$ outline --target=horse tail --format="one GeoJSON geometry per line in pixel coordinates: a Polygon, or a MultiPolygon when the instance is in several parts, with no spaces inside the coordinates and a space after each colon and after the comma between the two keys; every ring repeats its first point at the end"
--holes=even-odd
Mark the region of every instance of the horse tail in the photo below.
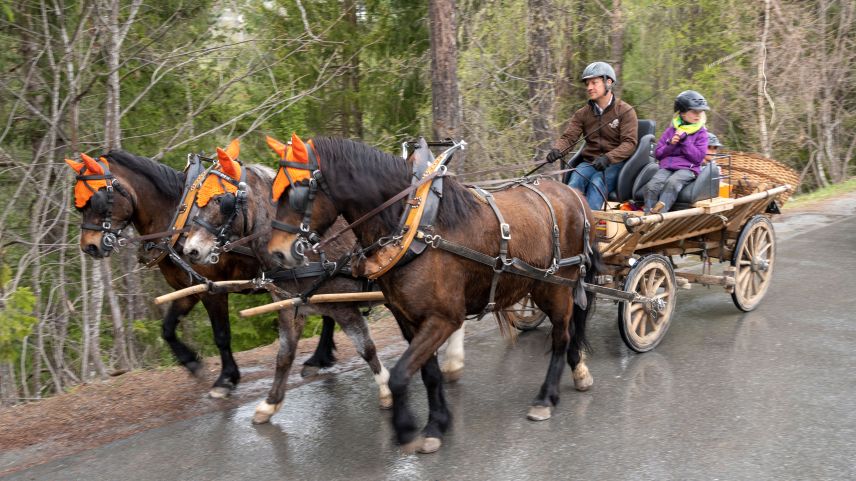
{"type": "MultiPolygon", "coordinates": [[[[595,294],[586,290],[585,296],[587,301],[585,310],[574,302],[573,309],[572,322],[569,326],[570,342],[569,350],[573,350],[577,352],[590,351],[590,345],[586,336],[586,326],[588,319],[594,311],[595,307],[595,294]]],[[[595,277],[605,270],[602,257],[597,247],[596,242],[591,246],[592,252],[589,258],[589,263],[584,280],[587,284],[593,282],[595,277]]]]}

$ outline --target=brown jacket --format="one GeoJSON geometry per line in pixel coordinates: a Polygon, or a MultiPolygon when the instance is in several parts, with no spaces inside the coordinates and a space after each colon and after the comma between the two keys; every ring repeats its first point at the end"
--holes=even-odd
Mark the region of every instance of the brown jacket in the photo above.
{"type": "Polygon", "coordinates": [[[585,135],[585,144],[582,155],[585,160],[590,161],[599,156],[604,155],[613,163],[618,163],[628,159],[634,152],[638,142],[637,135],[638,122],[636,113],[632,106],[616,97],[613,102],[605,110],[602,116],[596,115],[590,102],[579,110],[575,112],[566,130],[558,140],[554,143],[553,147],[563,152],[576,142],[580,135],[585,135]]]}

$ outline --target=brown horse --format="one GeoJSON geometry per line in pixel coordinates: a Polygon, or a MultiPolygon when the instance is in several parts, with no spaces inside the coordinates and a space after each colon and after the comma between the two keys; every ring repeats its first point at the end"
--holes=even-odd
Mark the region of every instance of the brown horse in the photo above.
{"type": "MultiPolygon", "coordinates": [[[[388,271],[376,280],[410,345],[392,370],[389,385],[393,394],[393,424],[399,443],[421,452],[436,452],[451,421],[444,396],[436,350],[462,323],[466,315],[481,314],[488,304],[495,265],[490,266],[430,246],[421,255],[388,271]],[[407,387],[412,376],[419,370],[428,395],[429,418],[419,437],[416,420],[408,405],[407,387]]],[[[318,186],[311,206],[304,201],[306,184],[292,175],[277,208],[277,221],[292,225],[306,224],[305,210],[311,211],[310,229],[325,232],[340,214],[351,223],[411,185],[412,172],[405,161],[356,142],[334,138],[316,138],[310,148],[295,149],[317,156],[317,173],[312,173],[318,186]]],[[[504,273],[499,280],[494,300],[496,309],[506,308],[529,293],[537,306],[548,314],[552,322],[552,353],[545,379],[527,415],[532,420],[548,419],[559,400],[559,383],[565,359],[572,368],[576,389],[587,390],[593,382],[584,361],[586,309],[575,304],[572,286],[504,273]]],[[[452,177],[446,177],[436,220],[431,230],[434,240],[442,239],[500,260],[500,224],[493,210],[452,177]]],[[[553,241],[554,224],[547,204],[536,191],[520,186],[494,193],[495,202],[511,229],[507,256],[545,270],[555,261],[553,241]]],[[[594,246],[593,223],[591,211],[577,192],[558,182],[543,179],[534,188],[545,196],[554,211],[561,259],[583,254],[587,243],[594,246]]],[[[401,201],[354,228],[361,246],[366,247],[400,233],[399,221],[406,204],[401,201]]],[[[273,234],[268,248],[285,265],[298,265],[302,260],[293,245],[306,235],[280,231],[273,234]]],[[[555,274],[566,279],[579,279],[581,267],[564,263],[555,274]]],[[[598,253],[593,251],[586,277],[589,281],[596,272],[598,253]]],[[[580,295],[579,304],[591,306],[593,294],[580,295]]],[[[293,169],[297,162],[284,164],[293,169]]],[[[289,171],[281,168],[279,176],[289,171]]]]}
{"type": "MultiPolygon", "coordinates": [[[[97,259],[110,256],[123,228],[131,223],[141,235],[166,231],[182,197],[185,181],[185,174],[144,157],[117,150],[111,152],[96,160],[82,154],[83,163],[66,160],[78,176],[75,186],[75,206],[82,215],[80,246],[83,252],[97,259]]],[[[200,356],[177,338],[176,329],[180,321],[200,300],[208,313],[221,359],[221,371],[210,392],[211,397],[224,398],[239,383],[240,373],[231,353],[228,305],[228,294],[209,294],[205,293],[177,300],[170,304],[162,323],[162,336],[179,362],[193,374],[199,375],[203,367],[200,356]]],[[[236,254],[225,254],[219,265],[198,267],[197,272],[212,281],[253,278],[260,270],[260,263],[253,258],[236,254]]],[[[322,338],[315,353],[305,365],[312,367],[327,367],[333,363],[332,347],[333,321],[325,316],[322,338]]],[[[167,256],[157,265],[169,285],[176,290],[192,285],[189,274],[167,256]]],[[[177,253],[182,253],[181,239],[176,246],[177,253]]]]}
{"type": "MultiPolygon", "coordinates": [[[[190,261],[199,266],[211,266],[225,242],[234,242],[242,238],[253,238],[247,245],[253,254],[277,281],[273,296],[276,300],[297,297],[319,278],[318,268],[324,269],[316,256],[314,264],[287,271],[276,272],[277,264],[267,250],[270,228],[276,207],[271,201],[271,189],[274,173],[270,168],[259,165],[241,165],[225,151],[218,149],[218,163],[204,184],[197,201],[196,214],[183,248],[190,261]],[[212,192],[204,187],[209,184],[215,186],[212,192]]],[[[266,423],[281,407],[285,392],[287,377],[295,356],[297,345],[307,314],[319,314],[334,319],[353,342],[359,354],[368,364],[379,387],[380,403],[383,408],[390,408],[392,403],[391,393],[387,385],[389,373],[379,360],[366,322],[359,309],[364,304],[352,303],[304,304],[297,313],[292,309],[280,311],[279,320],[280,340],[274,382],[268,397],[257,406],[253,422],[266,423]]],[[[359,292],[363,290],[363,282],[348,275],[339,275],[323,281],[315,293],[359,292]]],[[[333,262],[347,252],[356,242],[352,234],[336,240],[328,252],[333,262]]]]}

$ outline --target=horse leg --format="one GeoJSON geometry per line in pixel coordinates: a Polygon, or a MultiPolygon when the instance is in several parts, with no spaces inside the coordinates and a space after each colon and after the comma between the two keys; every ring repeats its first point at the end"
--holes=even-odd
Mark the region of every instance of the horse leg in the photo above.
{"type": "MultiPolygon", "coordinates": [[[[419,451],[427,454],[440,449],[442,436],[448,428],[451,418],[443,392],[442,376],[436,358],[436,351],[456,328],[454,324],[442,318],[434,316],[424,322],[410,341],[410,345],[400,358],[391,372],[389,385],[393,395],[393,426],[396,432],[397,441],[402,445],[405,452],[419,451]],[[417,437],[416,420],[408,405],[408,394],[407,389],[411,378],[418,369],[423,369],[423,381],[428,395],[429,407],[429,418],[421,437],[417,437]]],[[[406,337],[410,331],[405,324],[402,330],[406,337]]]]}
{"type": "Polygon", "coordinates": [[[533,292],[533,299],[548,315],[553,322],[552,335],[552,350],[548,370],[544,381],[527,414],[527,418],[534,421],[542,421],[550,418],[552,414],[552,408],[559,403],[559,384],[564,366],[564,358],[569,349],[570,339],[568,327],[569,319],[572,310],[570,305],[573,301],[569,289],[563,289],[564,293],[560,292],[556,289],[551,289],[554,293],[547,302],[538,302],[539,300],[533,292]]]}
{"type": "Polygon", "coordinates": [[[452,334],[446,342],[446,346],[444,360],[441,369],[444,379],[448,382],[454,382],[460,379],[464,366],[464,347],[465,321],[459,329],[452,334]]]}
{"type": "Polygon", "coordinates": [[[240,373],[231,351],[231,341],[227,294],[202,296],[202,301],[208,313],[214,335],[215,343],[220,353],[221,361],[221,372],[208,394],[213,398],[226,398],[237,385],[240,379],[240,373]]]}
{"type": "Polygon", "coordinates": [[[392,407],[392,394],[388,385],[390,374],[377,357],[376,347],[373,341],[366,321],[357,308],[342,308],[336,318],[343,330],[353,342],[358,353],[369,365],[379,389],[379,400],[381,409],[388,409],[392,407]]]}
{"type": "Polygon", "coordinates": [[[333,352],[336,348],[333,336],[334,332],[335,323],[334,319],[328,316],[322,316],[322,328],[316,349],[312,356],[304,362],[301,377],[308,377],[317,374],[320,369],[331,367],[337,362],[333,352]]]}
{"type": "Polygon", "coordinates": [[[294,310],[280,310],[278,315],[279,323],[279,347],[277,355],[274,380],[268,395],[256,408],[252,422],[257,425],[267,423],[274,414],[281,408],[286,391],[288,374],[294,360],[299,339],[305,323],[305,317],[301,314],[295,315],[294,310]]]}
{"type": "Polygon", "coordinates": [[[594,308],[595,297],[593,293],[587,292],[587,309],[582,309],[575,304],[573,308],[572,321],[569,327],[570,333],[570,343],[567,354],[567,361],[572,370],[572,374],[575,387],[578,391],[587,391],[593,384],[593,379],[585,362],[586,357],[585,352],[587,345],[585,334],[586,326],[589,310],[594,308]]]}
{"type": "Polygon", "coordinates": [[[198,302],[198,297],[187,297],[181,298],[171,303],[162,324],[162,337],[169,346],[178,361],[195,376],[200,376],[203,366],[200,356],[177,338],[176,329],[181,319],[188,314],[198,302]]]}

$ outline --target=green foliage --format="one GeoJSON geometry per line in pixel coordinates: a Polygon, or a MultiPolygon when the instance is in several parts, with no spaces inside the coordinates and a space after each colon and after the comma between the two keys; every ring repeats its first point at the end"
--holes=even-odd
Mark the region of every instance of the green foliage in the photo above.
{"type": "Polygon", "coordinates": [[[31,289],[26,287],[17,289],[9,295],[0,311],[0,360],[13,362],[19,357],[20,345],[26,336],[31,334],[33,326],[39,321],[32,313],[36,303],[36,299],[31,289]]]}

